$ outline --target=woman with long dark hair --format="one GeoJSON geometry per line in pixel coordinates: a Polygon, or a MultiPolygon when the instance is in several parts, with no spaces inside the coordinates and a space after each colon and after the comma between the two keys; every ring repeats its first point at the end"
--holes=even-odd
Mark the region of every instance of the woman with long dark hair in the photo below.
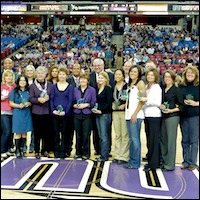
{"type": "Polygon", "coordinates": [[[20,75],[17,80],[16,83],[16,88],[11,92],[9,100],[10,106],[14,108],[13,112],[12,131],[15,135],[16,155],[17,158],[22,158],[23,156],[23,148],[26,142],[26,138],[27,132],[32,131],[33,129],[32,123],[32,119],[30,107],[31,105],[29,93],[29,86],[28,81],[25,75],[20,75]]]}

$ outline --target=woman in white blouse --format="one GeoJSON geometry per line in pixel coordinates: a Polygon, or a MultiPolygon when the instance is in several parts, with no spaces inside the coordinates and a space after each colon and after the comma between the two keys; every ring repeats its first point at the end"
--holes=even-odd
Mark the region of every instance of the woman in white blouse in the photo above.
{"type": "Polygon", "coordinates": [[[128,163],[124,166],[125,168],[132,169],[136,169],[140,168],[141,160],[141,146],[140,135],[141,125],[144,118],[144,113],[142,108],[144,103],[139,99],[142,95],[146,96],[146,93],[145,84],[143,80],[141,80],[142,72],[141,67],[138,65],[134,65],[136,66],[131,67],[129,71],[129,75],[130,77],[128,85],[129,87],[128,91],[129,95],[127,102],[126,100],[125,116],[127,128],[128,129],[129,139],[130,144],[129,151],[130,154],[128,163]]]}
{"type": "Polygon", "coordinates": [[[161,111],[159,107],[161,105],[162,97],[162,90],[159,84],[159,74],[157,69],[153,68],[148,68],[145,74],[146,82],[147,82],[146,87],[146,97],[141,98],[141,101],[145,102],[143,108],[145,116],[144,122],[145,124],[145,129],[147,141],[147,147],[148,151],[147,156],[148,164],[145,165],[144,168],[145,171],[158,168],[160,163],[159,139],[160,138],[161,126],[161,111]]]}

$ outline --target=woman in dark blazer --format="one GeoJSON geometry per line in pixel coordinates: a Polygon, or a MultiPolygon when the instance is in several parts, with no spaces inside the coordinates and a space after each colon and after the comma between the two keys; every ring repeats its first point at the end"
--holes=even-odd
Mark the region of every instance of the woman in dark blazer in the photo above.
{"type": "Polygon", "coordinates": [[[91,116],[92,112],[91,110],[94,106],[96,102],[96,92],[94,88],[90,86],[89,85],[89,76],[83,73],[80,77],[80,86],[74,88],[74,103],[73,108],[74,106],[74,124],[76,135],[76,153],[74,157],[75,159],[79,158],[88,159],[90,156],[90,144],[91,124],[91,116]]]}

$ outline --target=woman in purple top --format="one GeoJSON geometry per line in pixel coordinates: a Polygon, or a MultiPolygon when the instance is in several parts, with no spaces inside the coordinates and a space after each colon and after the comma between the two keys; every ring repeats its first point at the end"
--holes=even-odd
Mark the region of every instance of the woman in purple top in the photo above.
{"type": "Polygon", "coordinates": [[[33,84],[30,85],[30,101],[32,104],[32,113],[33,125],[35,137],[35,156],[36,158],[40,158],[39,151],[40,153],[40,141],[42,138],[42,147],[41,154],[44,154],[44,156],[48,156],[49,147],[49,141],[51,138],[49,134],[50,132],[48,128],[49,126],[50,114],[49,97],[52,85],[53,84],[46,80],[47,69],[43,66],[39,66],[36,70],[36,78],[33,84]]]}
{"type": "Polygon", "coordinates": [[[57,158],[65,159],[66,145],[66,138],[67,130],[69,130],[69,126],[70,126],[69,122],[69,118],[72,114],[71,111],[73,99],[73,87],[66,81],[68,76],[69,76],[69,70],[66,68],[60,68],[58,72],[58,82],[52,86],[51,92],[50,99],[51,114],[53,115],[53,121],[55,134],[54,141],[54,156],[57,158]],[[61,139],[60,136],[60,132],[61,134],[61,139]]]}
{"type": "Polygon", "coordinates": [[[74,88],[74,103],[73,108],[74,106],[74,125],[76,133],[76,153],[74,157],[76,159],[78,158],[89,159],[90,155],[90,144],[91,124],[91,116],[92,112],[91,110],[96,102],[96,91],[94,87],[89,86],[89,76],[83,73],[80,77],[80,86],[74,88]]]}

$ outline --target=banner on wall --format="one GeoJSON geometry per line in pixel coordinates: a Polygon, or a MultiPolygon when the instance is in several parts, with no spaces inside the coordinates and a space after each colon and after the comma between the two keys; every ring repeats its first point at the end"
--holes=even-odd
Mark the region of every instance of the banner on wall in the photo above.
{"type": "Polygon", "coordinates": [[[74,11],[100,11],[100,5],[95,5],[81,4],[71,4],[71,9],[69,10],[74,11]]]}
{"type": "Polygon", "coordinates": [[[168,10],[168,4],[138,4],[137,7],[137,11],[140,12],[167,12],[168,10]]]}
{"type": "Polygon", "coordinates": [[[186,12],[190,11],[195,12],[199,12],[199,5],[176,5],[170,4],[169,7],[169,11],[179,11],[183,12],[186,11],[186,12]]]}
{"type": "Polygon", "coordinates": [[[27,10],[27,5],[23,4],[1,4],[1,12],[26,12],[27,10]]]}
{"type": "Polygon", "coordinates": [[[31,11],[68,11],[68,5],[31,5],[31,11]]]}

